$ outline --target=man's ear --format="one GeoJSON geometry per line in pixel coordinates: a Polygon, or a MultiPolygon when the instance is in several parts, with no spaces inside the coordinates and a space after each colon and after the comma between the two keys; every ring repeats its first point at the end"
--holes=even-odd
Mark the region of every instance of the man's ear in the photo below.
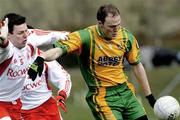
{"type": "Polygon", "coordinates": [[[98,21],[98,24],[101,28],[103,25],[101,21],[98,21]]]}

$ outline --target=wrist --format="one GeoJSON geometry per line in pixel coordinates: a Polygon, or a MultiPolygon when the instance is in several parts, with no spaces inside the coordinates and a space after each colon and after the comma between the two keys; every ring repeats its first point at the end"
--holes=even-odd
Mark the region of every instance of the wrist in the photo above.
{"type": "Polygon", "coordinates": [[[154,94],[150,94],[146,96],[146,98],[152,100],[150,99],[155,99],[153,95],[154,94]]]}
{"type": "Polygon", "coordinates": [[[39,56],[36,58],[40,61],[44,62],[45,61],[43,57],[41,56],[39,56]]]}
{"type": "Polygon", "coordinates": [[[151,106],[154,107],[154,105],[156,101],[155,96],[154,98],[153,94],[149,94],[151,95],[147,95],[146,98],[151,106]]]}
{"type": "Polygon", "coordinates": [[[67,96],[65,91],[63,90],[62,90],[58,92],[58,95],[61,96],[66,100],[67,96]]]}

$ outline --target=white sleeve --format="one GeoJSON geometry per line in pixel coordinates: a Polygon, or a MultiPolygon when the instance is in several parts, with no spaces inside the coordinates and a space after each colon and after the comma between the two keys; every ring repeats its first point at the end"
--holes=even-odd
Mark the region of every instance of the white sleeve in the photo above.
{"type": "Polygon", "coordinates": [[[0,47],[0,64],[6,60],[7,59],[8,59],[13,56],[13,49],[10,48],[10,41],[6,47],[0,47]]]}
{"type": "Polygon", "coordinates": [[[64,70],[62,66],[56,61],[52,61],[50,62],[46,62],[48,66],[48,81],[49,79],[52,83],[54,85],[59,88],[59,91],[63,90],[66,92],[67,98],[70,94],[70,90],[71,91],[72,84],[70,76],[67,72],[68,71],[64,70]]]}
{"type": "Polygon", "coordinates": [[[60,40],[64,40],[66,39],[68,34],[69,34],[69,32],[63,31],[48,31],[37,29],[28,29],[28,43],[29,41],[32,45],[37,47],[38,46],[52,44],[56,41],[62,39],[60,40]]]}

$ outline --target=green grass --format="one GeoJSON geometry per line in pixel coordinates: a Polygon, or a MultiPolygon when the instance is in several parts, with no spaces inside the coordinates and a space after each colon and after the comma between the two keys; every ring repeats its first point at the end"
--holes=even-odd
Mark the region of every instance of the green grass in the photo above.
{"type": "MultiPolygon", "coordinates": [[[[72,88],[70,97],[68,99],[67,104],[68,112],[66,113],[61,112],[63,116],[64,120],[92,120],[94,119],[89,108],[85,101],[85,97],[87,90],[87,88],[83,79],[78,68],[74,69],[67,69],[67,71],[71,74],[72,84],[72,88]]],[[[180,69],[179,67],[164,67],[162,68],[154,69],[150,71],[147,72],[147,73],[153,94],[157,97],[158,97],[162,90],[173,80],[175,76],[179,73],[180,69]]],[[[155,116],[154,115],[153,110],[149,105],[147,101],[144,97],[144,95],[140,88],[137,88],[137,92],[139,96],[141,96],[142,103],[145,109],[150,120],[157,120],[155,116]]],[[[172,92],[172,93],[168,94],[174,97],[179,101],[180,101],[180,86],[178,85],[176,86],[172,92]]],[[[135,83],[134,80],[133,83],[135,83]]]]}

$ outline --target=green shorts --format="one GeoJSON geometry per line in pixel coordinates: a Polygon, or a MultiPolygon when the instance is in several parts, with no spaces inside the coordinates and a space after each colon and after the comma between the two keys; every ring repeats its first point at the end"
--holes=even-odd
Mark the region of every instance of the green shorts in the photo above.
{"type": "Polygon", "coordinates": [[[134,94],[128,87],[126,83],[125,83],[118,85],[118,86],[94,89],[90,89],[86,97],[86,100],[96,120],[134,120],[144,115],[146,115],[145,111],[143,107],[139,102],[134,94]]]}

